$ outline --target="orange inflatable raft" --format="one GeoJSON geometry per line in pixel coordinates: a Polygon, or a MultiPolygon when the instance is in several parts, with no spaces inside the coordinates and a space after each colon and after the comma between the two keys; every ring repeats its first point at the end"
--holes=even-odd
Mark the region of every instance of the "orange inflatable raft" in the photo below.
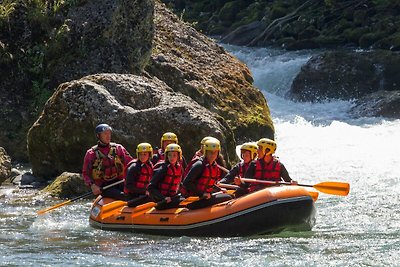
{"type": "Polygon", "coordinates": [[[315,208],[314,203],[318,196],[318,192],[310,192],[299,186],[277,186],[267,188],[242,197],[197,210],[188,210],[182,202],[182,207],[165,210],[156,210],[152,202],[133,208],[127,207],[125,202],[106,198],[98,197],[92,205],[90,213],[90,223],[92,227],[108,230],[120,230],[159,235],[174,236],[244,236],[275,233],[285,230],[296,231],[304,231],[311,230],[315,222],[315,208]]]}

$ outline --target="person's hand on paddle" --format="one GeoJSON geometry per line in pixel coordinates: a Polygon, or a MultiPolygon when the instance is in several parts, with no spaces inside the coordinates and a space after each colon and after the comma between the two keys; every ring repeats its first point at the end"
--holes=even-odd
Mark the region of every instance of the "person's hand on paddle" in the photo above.
{"type": "Polygon", "coordinates": [[[292,180],[289,182],[293,185],[297,185],[299,183],[297,181],[293,180],[292,180]]]}
{"type": "Polygon", "coordinates": [[[210,199],[211,197],[211,193],[203,193],[203,194],[202,198],[205,199],[210,199]]]}
{"type": "Polygon", "coordinates": [[[165,201],[166,203],[170,203],[172,201],[171,197],[165,197],[165,201]]]}
{"type": "Polygon", "coordinates": [[[92,184],[91,187],[91,189],[94,195],[96,195],[96,196],[101,194],[101,189],[98,185],[94,184],[92,184]]]}
{"type": "Polygon", "coordinates": [[[235,177],[234,179],[234,183],[239,186],[242,185],[242,181],[240,177],[235,177]]]}

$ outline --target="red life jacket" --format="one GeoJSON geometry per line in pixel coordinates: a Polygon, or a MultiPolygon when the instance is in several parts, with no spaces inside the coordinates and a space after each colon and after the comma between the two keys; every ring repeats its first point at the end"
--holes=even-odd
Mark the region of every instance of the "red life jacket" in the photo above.
{"type": "Polygon", "coordinates": [[[167,172],[165,176],[162,181],[158,184],[158,188],[160,192],[163,196],[170,197],[175,196],[178,192],[179,188],[182,178],[182,165],[178,163],[179,164],[173,165],[168,163],[167,168],[167,172]]]}
{"type": "MultiPolygon", "coordinates": [[[[271,161],[268,163],[266,163],[261,159],[256,160],[256,165],[255,170],[254,179],[272,181],[281,181],[281,177],[280,173],[281,169],[281,165],[279,159],[275,157],[273,157],[271,161]]],[[[249,192],[253,192],[262,188],[264,188],[268,186],[266,184],[252,183],[251,183],[249,187],[249,192]]]]}
{"type": "MultiPolygon", "coordinates": [[[[152,165],[148,162],[144,163],[140,162],[136,159],[135,159],[128,163],[127,169],[129,166],[136,162],[139,162],[141,165],[140,169],[140,173],[138,173],[134,182],[133,187],[139,189],[146,189],[148,185],[153,174],[153,170],[152,165]]],[[[126,192],[124,193],[128,193],[130,192],[126,192]]]]}
{"type": "Polygon", "coordinates": [[[205,159],[202,160],[203,166],[203,171],[202,175],[196,182],[196,189],[204,193],[211,193],[213,189],[213,187],[218,180],[220,180],[221,173],[220,168],[219,168],[217,163],[215,161],[212,165],[205,159]]]}
{"type": "Polygon", "coordinates": [[[190,170],[193,164],[198,161],[201,157],[201,155],[199,151],[197,151],[190,162],[189,163],[186,167],[184,171],[183,177],[185,177],[190,170]]]}
{"type": "Polygon", "coordinates": [[[101,180],[109,181],[114,179],[118,177],[123,177],[124,173],[124,168],[123,159],[117,155],[117,148],[116,143],[110,143],[110,149],[107,155],[104,155],[99,149],[97,145],[93,146],[92,149],[95,152],[96,158],[92,166],[92,176],[94,180],[103,179],[101,180]]]}

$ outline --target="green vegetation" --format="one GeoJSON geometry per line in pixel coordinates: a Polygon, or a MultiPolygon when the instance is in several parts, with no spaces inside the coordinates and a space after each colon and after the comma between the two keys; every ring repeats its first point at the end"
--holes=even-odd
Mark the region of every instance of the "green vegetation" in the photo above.
{"type": "Polygon", "coordinates": [[[262,46],[277,45],[292,49],[347,46],[359,46],[365,48],[373,48],[399,50],[398,37],[400,30],[400,1],[396,0],[326,0],[322,1],[314,0],[293,0],[281,1],[259,0],[249,1],[245,0],[221,1],[199,0],[162,0],[180,15],[184,9],[183,20],[197,23],[195,27],[206,34],[217,35],[225,35],[232,32],[239,27],[257,21],[265,22],[258,30],[261,34],[257,36],[251,36],[251,40],[248,45],[262,46]]]}
{"type": "Polygon", "coordinates": [[[27,80],[19,82],[24,85],[28,82],[31,86],[30,113],[37,113],[41,111],[43,106],[52,93],[55,88],[49,88],[49,77],[51,70],[53,61],[67,59],[72,57],[66,52],[65,45],[67,39],[68,27],[64,21],[64,16],[71,7],[82,5],[87,0],[5,0],[0,2],[0,71],[4,73],[10,73],[15,75],[15,80],[16,88],[21,75],[27,80]]]}

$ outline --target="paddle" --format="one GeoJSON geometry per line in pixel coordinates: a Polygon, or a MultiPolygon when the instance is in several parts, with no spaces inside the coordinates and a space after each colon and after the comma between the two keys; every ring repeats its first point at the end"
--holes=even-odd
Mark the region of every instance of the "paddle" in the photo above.
{"type": "MultiPolygon", "coordinates": [[[[91,191],[82,195],[66,201],[55,205],[51,207],[47,208],[39,211],[36,213],[40,215],[52,210],[56,209],[63,206],[76,201],[85,197],[92,195],[94,193],[91,191]]],[[[109,185],[105,186],[101,188],[103,190],[119,184],[124,182],[124,180],[120,180],[116,182],[109,185]]]]}
{"type": "Polygon", "coordinates": [[[273,185],[281,184],[288,185],[296,185],[306,187],[312,187],[323,193],[342,196],[346,196],[348,195],[350,190],[350,186],[348,183],[340,182],[322,182],[314,185],[300,184],[292,184],[289,182],[281,182],[267,181],[254,179],[246,178],[241,178],[242,181],[250,183],[261,183],[273,185]]]}

